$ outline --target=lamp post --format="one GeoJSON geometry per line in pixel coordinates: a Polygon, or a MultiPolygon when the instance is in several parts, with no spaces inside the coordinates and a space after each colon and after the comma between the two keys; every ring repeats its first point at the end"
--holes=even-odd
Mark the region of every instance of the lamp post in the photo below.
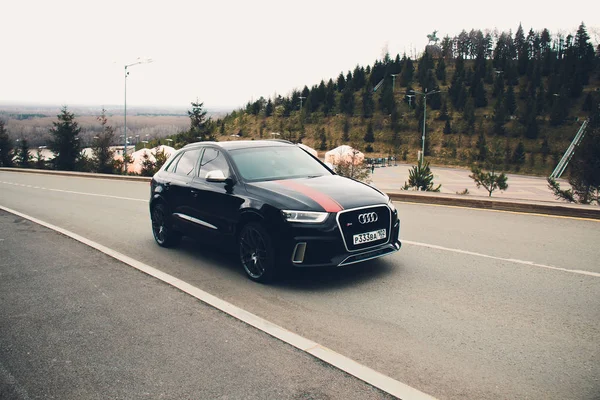
{"type": "Polygon", "coordinates": [[[406,95],[407,98],[408,96],[409,102],[409,108],[413,109],[412,108],[412,98],[416,96],[414,95],[406,95]]]}
{"type": "Polygon", "coordinates": [[[304,99],[307,97],[299,96],[300,102],[300,110],[301,112],[302,108],[303,99],[304,99]]]}
{"type": "Polygon", "coordinates": [[[424,105],[423,127],[422,139],[422,143],[421,162],[422,163],[424,159],[425,136],[426,128],[426,100],[428,95],[430,95],[440,93],[440,90],[432,91],[433,92],[428,92],[426,87],[425,92],[421,92],[413,90],[411,90],[413,93],[423,95],[424,105]]]}
{"type": "Polygon", "coordinates": [[[132,66],[140,64],[150,63],[154,60],[150,59],[142,59],[138,58],[138,61],[124,66],[125,72],[124,98],[124,148],[123,152],[124,172],[127,173],[127,161],[126,157],[127,153],[127,126],[126,122],[127,108],[126,104],[127,90],[127,78],[129,74],[127,69],[132,66]]]}
{"type": "Polygon", "coordinates": [[[400,74],[391,74],[393,81],[393,87],[392,91],[394,91],[395,87],[395,84],[396,76],[400,74]]]}

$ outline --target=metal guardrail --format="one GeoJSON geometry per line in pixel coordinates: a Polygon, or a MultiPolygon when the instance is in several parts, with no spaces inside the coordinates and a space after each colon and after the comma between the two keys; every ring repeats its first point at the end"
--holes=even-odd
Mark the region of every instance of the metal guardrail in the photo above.
{"type": "Polygon", "coordinates": [[[569,146],[553,172],[551,173],[550,178],[557,179],[563,174],[567,166],[573,155],[576,148],[581,142],[585,134],[585,130],[589,121],[586,119],[582,124],[575,137],[569,146]]]}

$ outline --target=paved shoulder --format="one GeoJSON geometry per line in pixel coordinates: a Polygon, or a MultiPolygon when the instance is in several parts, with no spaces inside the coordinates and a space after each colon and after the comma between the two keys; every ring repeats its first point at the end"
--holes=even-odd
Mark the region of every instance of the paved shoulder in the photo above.
{"type": "Polygon", "coordinates": [[[391,398],[384,393],[302,352],[232,318],[161,282],[64,236],[13,215],[0,211],[0,352],[0,398],[59,398],[63,399],[146,398],[343,399],[355,398],[370,399],[391,398]]]}

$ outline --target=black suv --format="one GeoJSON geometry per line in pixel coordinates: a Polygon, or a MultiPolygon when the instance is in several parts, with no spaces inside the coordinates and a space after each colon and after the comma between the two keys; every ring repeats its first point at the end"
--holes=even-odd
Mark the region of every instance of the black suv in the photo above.
{"type": "Polygon", "coordinates": [[[396,209],[387,195],[366,184],[337,175],[319,160],[298,146],[286,141],[257,141],[203,142],[188,145],[174,153],[154,176],[151,183],[150,212],[154,237],[158,245],[166,247],[176,245],[183,235],[198,237],[202,240],[225,244],[238,251],[242,266],[250,279],[263,282],[271,279],[287,266],[306,267],[342,266],[384,256],[400,249],[399,233],[400,225],[396,209]]]}

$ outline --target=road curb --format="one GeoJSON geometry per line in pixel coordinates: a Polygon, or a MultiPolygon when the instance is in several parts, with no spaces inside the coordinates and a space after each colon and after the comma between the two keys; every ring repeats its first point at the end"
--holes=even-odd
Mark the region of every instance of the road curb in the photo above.
{"type": "MultiPolygon", "coordinates": [[[[587,205],[566,204],[559,204],[521,200],[496,199],[483,197],[473,197],[469,195],[451,195],[428,192],[402,191],[386,191],[392,200],[398,201],[427,204],[494,210],[559,216],[600,220],[600,207],[587,205]]],[[[47,170],[1,167],[0,171],[46,174],[51,175],[82,177],[96,179],[107,179],[144,182],[148,182],[152,179],[149,177],[108,174],[47,170]]]]}
{"type": "Polygon", "coordinates": [[[392,200],[398,201],[429,204],[502,211],[550,215],[600,220],[600,208],[595,206],[583,205],[561,204],[557,204],[519,200],[494,199],[482,198],[472,198],[464,196],[453,196],[434,193],[394,192],[386,192],[392,200]]]}

